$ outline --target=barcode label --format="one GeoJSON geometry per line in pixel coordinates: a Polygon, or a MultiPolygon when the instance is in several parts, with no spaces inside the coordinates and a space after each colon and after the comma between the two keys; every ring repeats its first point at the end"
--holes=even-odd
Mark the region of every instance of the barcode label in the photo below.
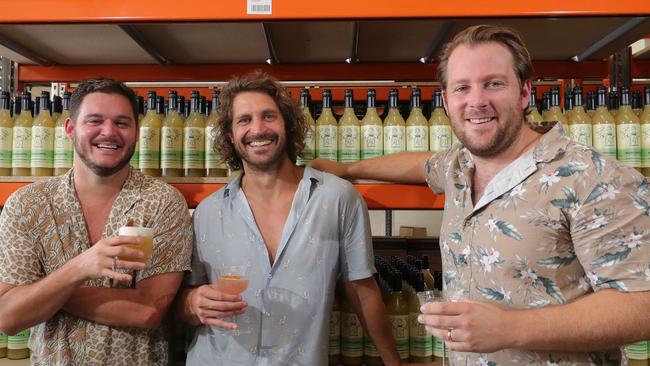
{"type": "Polygon", "coordinates": [[[272,14],[272,0],[247,0],[247,14],[272,14]]]}

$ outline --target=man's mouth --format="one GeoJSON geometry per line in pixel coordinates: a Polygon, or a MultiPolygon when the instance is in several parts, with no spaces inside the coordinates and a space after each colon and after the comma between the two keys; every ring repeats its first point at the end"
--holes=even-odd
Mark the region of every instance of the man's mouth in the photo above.
{"type": "Polygon", "coordinates": [[[268,145],[272,143],[273,141],[269,139],[264,139],[266,140],[255,140],[248,142],[248,145],[252,147],[259,147],[268,145]]]}
{"type": "Polygon", "coordinates": [[[120,147],[116,144],[104,143],[98,143],[100,144],[95,144],[96,147],[102,150],[116,150],[120,147]]]}
{"type": "Polygon", "coordinates": [[[478,125],[486,123],[491,121],[497,117],[491,116],[489,117],[474,118],[470,118],[464,119],[467,121],[472,124],[478,125]]]}

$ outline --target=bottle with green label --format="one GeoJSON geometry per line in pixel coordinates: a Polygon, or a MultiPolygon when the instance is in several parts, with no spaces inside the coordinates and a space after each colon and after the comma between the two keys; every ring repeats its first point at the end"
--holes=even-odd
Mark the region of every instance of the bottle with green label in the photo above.
{"type": "Polygon", "coordinates": [[[30,329],[27,329],[20,332],[13,336],[8,336],[7,353],[7,357],[12,360],[19,360],[29,358],[30,354],[30,351],[28,347],[28,342],[30,335],[30,329]]]}
{"type": "Polygon", "coordinates": [[[617,157],[616,148],[617,150],[616,141],[616,125],[615,118],[609,112],[607,106],[606,91],[605,87],[602,86],[597,89],[597,107],[592,118],[593,130],[593,143],[594,148],[603,154],[616,159],[617,157]]]}
{"type": "Polygon", "coordinates": [[[416,274],[414,286],[414,291],[409,300],[409,318],[410,340],[409,342],[410,362],[419,363],[433,362],[433,337],[426,330],[424,325],[418,322],[418,318],[420,314],[420,305],[417,292],[425,291],[424,273],[421,272],[416,274]]]}
{"type": "Polygon", "coordinates": [[[536,87],[532,87],[526,117],[528,124],[534,129],[541,128],[543,124],[543,119],[537,108],[536,99],[536,87]]]}
{"type": "Polygon", "coordinates": [[[429,151],[429,128],[427,119],[423,116],[421,105],[421,93],[419,88],[413,88],[412,91],[410,100],[411,104],[411,110],[409,116],[406,121],[406,151],[415,151],[413,152],[429,151]]]}
{"type": "MultiPolygon", "coordinates": [[[[139,140],[139,136],[138,136],[132,157],[131,156],[130,164],[133,168],[138,170],[140,169],[139,165],[140,147],[139,140]]],[[[136,116],[137,120],[138,132],[141,122],[144,117],[144,111],[145,107],[144,98],[141,96],[137,96],[137,102],[138,116],[136,116]]]]}
{"type": "Polygon", "coordinates": [[[366,113],[361,122],[360,156],[361,159],[367,159],[377,157],[383,155],[383,123],[376,109],[376,93],[375,89],[368,89],[367,94],[367,106],[366,113]]]}
{"type": "Polygon", "coordinates": [[[338,148],[338,128],[336,119],[331,108],[331,90],[325,89],[322,93],[322,111],[316,122],[316,154],[318,158],[328,159],[334,161],[338,160],[337,152],[338,148]]]}
{"type": "Polygon", "coordinates": [[[363,344],[364,332],[362,324],[353,309],[352,305],[347,296],[344,296],[344,300],[341,309],[341,363],[344,365],[363,365],[363,344]]]}
{"type": "Polygon", "coordinates": [[[361,128],[360,123],[354,112],[354,108],[353,91],[350,89],[345,89],[345,107],[344,112],[339,121],[338,134],[338,142],[339,147],[338,158],[340,162],[348,163],[358,161],[360,158],[360,142],[361,128]]]}
{"type": "Polygon", "coordinates": [[[641,135],[641,166],[643,167],[642,172],[645,176],[650,176],[650,86],[646,86],[644,89],[644,107],[642,112],[639,116],[641,127],[642,134],[641,135]]]}
{"type": "Polygon", "coordinates": [[[639,91],[635,91],[632,95],[632,99],[631,103],[633,111],[637,116],[641,116],[640,115],[643,110],[642,99],[641,92],[639,91]]]}
{"type": "Polygon", "coordinates": [[[160,147],[162,120],[162,116],[158,113],[156,91],[149,91],[147,99],[147,110],[144,118],[140,121],[139,138],[139,167],[142,173],[152,176],[157,177],[161,175],[160,166],[160,147]]]}
{"type": "Polygon", "coordinates": [[[628,360],[628,366],[648,366],[648,346],[647,341],[642,341],[625,346],[627,352],[628,360]]]}
{"type": "MultiPolygon", "coordinates": [[[[10,96],[9,92],[2,92],[0,95],[0,176],[12,176],[12,156],[13,134],[14,121],[11,117],[11,113],[9,108],[10,102],[10,96]]],[[[6,338],[5,340],[5,352],[6,350],[6,338]]],[[[2,338],[0,334],[0,342],[2,338]]]]}
{"type": "Polygon", "coordinates": [[[568,119],[570,138],[574,141],[587,146],[593,146],[593,131],[591,118],[589,116],[586,112],[582,103],[582,88],[578,86],[574,88],[573,97],[573,108],[569,114],[568,119]]]}
{"type": "Polygon", "coordinates": [[[7,356],[7,348],[8,338],[6,334],[1,332],[0,333],[0,358],[6,358],[7,356]]]}
{"type": "Polygon", "coordinates": [[[305,165],[312,161],[316,156],[316,144],[315,135],[316,125],[314,120],[310,111],[310,97],[308,89],[302,89],[300,95],[301,107],[304,115],[306,128],[307,128],[304,140],[305,145],[303,150],[297,158],[297,165],[305,165]]]}
{"type": "Polygon", "coordinates": [[[65,130],[65,122],[70,116],[69,106],[71,95],[71,93],[66,91],[62,99],[62,110],[56,122],[55,130],[54,151],[54,175],[61,175],[66,173],[72,167],[73,159],[73,145],[65,130]]]}
{"type": "Polygon", "coordinates": [[[640,120],[634,113],[631,108],[628,88],[622,86],[621,91],[620,107],[615,117],[617,132],[617,157],[620,162],[625,165],[637,168],[641,166],[641,131],[640,120]]]}
{"type": "Polygon", "coordinates": [[[393,272],[391,280],[392,291],[390,294],[386,306],[389,319],[391,323],[392,332],[394,337],[397,351],[401,360],[408,360],[410,355],[409,354],[409,308],[407,300],[402,291],[402,275],[398,272],[393,272]]]}
{"type": "Polygon", "coordinates": [[[14,122],[12,148],[12,176],[29,176],[31,173],[31,152],[32,130],[32,124],[33,120],[30,105],[30,94],[24,93],[21,98],[21,111],[14,122]]]}
{"type": "Polygon", "coordinates": [[[340,364],[341,358],[341,307],[340,303],[341,293],[340,283],[338,280],[334,295],[334,299],[330,317],[329,326],[328,349],[328,366],[336,366],[340,364]]]}
{"type": "MultiPolygon", "coordinates": [[[[369,366],[379,366],[383,365],[383,362],[374,343],[368,334],[369,333],[364,333],[364,339],[363,341],[364,345],[363,354],[364,352],[363,360],[363,364],[369,366]]],[[[384,289],[386,288],[383,286],[384,282],[379,273],[374,273],[373,276],[376,282],[382,293],[382,299],[385,303],[388,296],[384,289]]],[[[375,257],[377,262],[377,257],[375,257]]],[[[380,268],[377,266],[378,270],[380,268]]]]}
{"type": "Polygon", "coordinates": [[[161,173],[163,177],[182,177],[184,172],[183,169],[183,134],[184,122],[183,117],[179,114],[177,92],[173,90],[169,90],[167,114],[162,123],[161,134],[161,173]]]}
{"type": "Polygon", "coordinates": [[[557,87],[551,88],[550,105],[549,110],[545,113],[542,116],[545,122],[551,122],[555,123],[557,122],[561,123],[564,130],[564,132],[567,136],[569,135],[568,122],[566,116],[562,112],[559,101],[560,91],[557,87]]]}
{"type": "Polygon", "coordinates": [[[39,111],[33,122],[32,132],[31,155],[31,176],[53,176],[54,139],[54,135],[56,123],[52,118],[48,106],[50,95],[48,91],[43,91],[40,98],[39,105],[39,111]]]}
{"type": "Polygon", "coordinates": [[[190,103],[190,113],[185,122],[184,132],[183,155],[184,160],[183,164],[186,177],[203,177],[205,174],[205,129],[206,125],[204,116],[200,110],[200,96],[198,91],[192,91],[190,103]]]}
{"type": "Polygon", "coordinates": [[[433,103],[431,116],[429,120],[430,142],[430,151],[437,153],[445,151],[451,148],[452,144],[452,129],[451,127],[443,105],[441,90],[436,88],[433,95],[433,103]]]}
{"type": "Polygon", "coordinates": [[[404,120],[399,111],[398,90],[396,89],[391,89],[389,93],[389,110],[384,122],[384,155],[387,155],[406,151],[406,125],[404,120]]]}
{"type": "Polygon", "coordinates": [[[225,177],[228,173],[228,169],[225,163],[216,149],[216,141],[219,133],[218,122],[220,115],[220,92],[216,90],[212,92],[211,110],[206,122],[206,126],[205,139],[206,143],[205,147],[206,155],[205,153],[206,159],[205,163],[206,167],[206,176],[211,177],[225,177]]]}
{"type": "Polygon", "coordinates": [[[597,104],[597,97],[595,92],[594,91],[590,91],[588,92],[587,101],[586,113],[592,118],[596,110],[597,104]]]}

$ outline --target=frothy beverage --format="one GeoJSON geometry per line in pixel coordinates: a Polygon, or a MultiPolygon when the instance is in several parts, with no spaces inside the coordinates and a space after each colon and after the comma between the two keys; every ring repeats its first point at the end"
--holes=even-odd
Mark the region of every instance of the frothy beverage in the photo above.
{"type": "Polygon", "coordinates": [[[154,230],[151,228],[127,226],[119,228],[119,236],[132,236],[140,238],[140,243],[134,244],[123,244],[126,247],[143,251],[144,257],[130,257],[128,256],[120,257],[121,260],[146,263],[151,256],[153,247],[153,238],[154,230]]]}
{"type": "Polygon", "coordinates": [[[246,290],[248,286],[248,278],[240,276],[234,275],[220,275],[217,279],[217,283],[216,285],[218,290],[228,294],[239,294],[246,290]]]}

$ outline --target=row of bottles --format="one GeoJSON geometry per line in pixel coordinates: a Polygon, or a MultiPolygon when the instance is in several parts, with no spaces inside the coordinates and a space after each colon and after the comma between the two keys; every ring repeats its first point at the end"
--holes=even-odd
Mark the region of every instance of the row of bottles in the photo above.
{"type": "MultiPolygon", "coordinates": [[[[405,261],[393,255],[388,263],[380,257],[375,257],[375,265],[378,271],[375,276],[388,316],[395,341],[395,345],[401,359],[406,361],[422,363],[442,359],[444,354],[442,341],[434,339],[417,320],[420,306],[417,293],[423,291],[436,289],[437,294],[441,294],[441,272],[436,273],[438,281],[434,281],[434,277],[429,268],[427,256],[417,259],[409,255],[405,261]]],[[[330,365],[383,365],[379,352],[370,337],[366,334],[350,302],[339,288],[335,297],[330,320],[330,334],[328,350],[330,365]]]]}
{"type": "Polygon", "coordinates": [[[13,336],[8,336],[0,331],[0,358],[8,358],[12,360],[17,360],[29,358],[30,354],[30,351],[28,347],[28,342],[30,335],[30,329],[28,329],[20,332],[13,336]]]}
{"type": "Polygon", "coordinates": [[[376,109],[376,92],[373,88],[368,90],[365,116],[360,120],[356,116],[353,104],[354,98],[352,89],[345,89],[345,109],[338,122],[332,110],[332,98],[331,91],[326,89],[322,91],[322,111],[315,121],[310,110],[310,95],[307,89],[302,90],[300,98],[302,106],[309,129],[305,141],[305,148],[297,164],[305,164],[317,157],[342,162],[350,162],[407,151],[430,151],[437,152],[446,150],[453,144],[454,138],[449,121],[445,113],[440,90],[435,90],[431,117],[427,120],[422,111],[420,89],[413,87],[410,100],[411,110],[406,121],[399,112],[398,89],[391,89],[389,95],[389,107],[387,115],[382,121],[376,109]]]}
{"type": "Polygon", "coordinates": [[[641,109],[641,93],[635,93],[637,101],[634,106],[631,102],[629,89],[624,87],[620,91],[620,98],[617,92],[611,91],[607,94],[606,87],[600,86],[596,93],[591,92],[587,104],[583,103],[583,90],[579,85],[565,95],[564,112],[560,107],[559,101],[560,95],[559,88],[551,88],[551,92],[544,94],[542,100],[542,115],[536,108],[536,94],[534,88],[531,94],[527,119],[532,125],[559,122],[563,124],[566,134],[575,141],[588,146],[592,146],[604,154],[612,157],[629,166],[641,169],[644,174],[650,172],[650,86],[646,86],[644,90],[644,107],[641,109]]]}

